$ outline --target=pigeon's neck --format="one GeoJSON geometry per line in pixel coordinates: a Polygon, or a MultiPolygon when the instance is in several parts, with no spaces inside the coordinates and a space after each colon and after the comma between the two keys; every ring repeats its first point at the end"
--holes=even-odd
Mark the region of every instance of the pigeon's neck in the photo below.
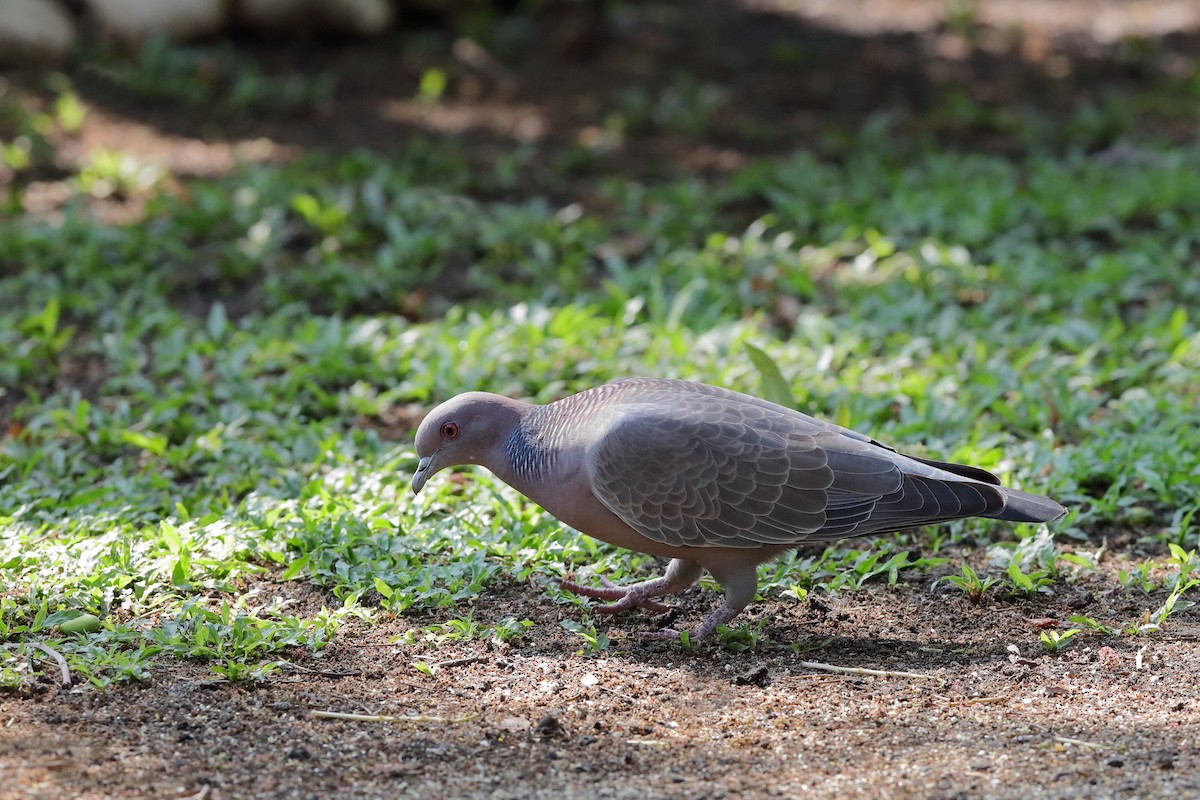
{"type": "Polygon", "coordinates": [[[522,418],[502,444],[505,455],[505,464],[508,474],[500,477],[541,503],[544,495],[538,491],[551,485],[559,488],[575,480],[581,479],[586,460],[586,451],[608,427],[612,413],[612,387],[604,386],[571,396],[545,406],[533,406],[522,418]]]}
{"type": "Polygon", "coordinates": [[[514,429],[503,443],[509,475],[503,476],[519,488],[542,482],[553,472],[557,465],[565,433],[559,425],[555,425],[552,416],[546,413],[546,407],[534,407],[514,429]]]}

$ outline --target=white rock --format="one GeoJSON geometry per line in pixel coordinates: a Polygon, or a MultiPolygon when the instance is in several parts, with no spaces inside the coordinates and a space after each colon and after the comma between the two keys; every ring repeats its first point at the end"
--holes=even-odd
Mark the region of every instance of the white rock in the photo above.
{"type": "Polygon", "coordinates": [[[103,37],[129,47],[135,47],[154,35],[161,35],[173,40],[187,40],[215,34],[222,30],[226,22],[227,9],[224,0],[85,0],[88,7],[103,37]]]}
{"type": "Polygon", "coordinates": [[[63,61],[73,49],[76,35],[73,19],[56,3],[51,0],[0,0],[0,62],[11,65],[18,65],[31,62],[44,63],[57,63],[63,61]]]}

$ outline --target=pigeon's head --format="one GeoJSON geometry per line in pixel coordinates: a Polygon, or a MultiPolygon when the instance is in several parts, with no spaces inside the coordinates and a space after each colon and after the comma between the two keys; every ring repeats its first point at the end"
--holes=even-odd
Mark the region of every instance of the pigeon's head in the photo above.
{"type": "Polygon", "coordinates": [[[442,469],[456,465],[475,464],[493,468],[503,456],[503,443],[530,407],[526,404],[503,396],[481,392],[471,392],[456,396],[433,409],[420,425],[417,431],[415,444],[420,461],[412,479],[413,492],[418,494],[428,479],[442,469]]]}

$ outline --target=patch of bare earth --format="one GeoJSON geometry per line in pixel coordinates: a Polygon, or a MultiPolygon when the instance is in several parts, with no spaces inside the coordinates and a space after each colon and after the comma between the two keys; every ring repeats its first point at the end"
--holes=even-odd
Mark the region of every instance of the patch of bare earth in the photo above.
{"type": "MultiPolygon", "coordinates": [[[[971,797],[1188,797],[1200,792],[1200,709],[1195,690],[1200,622],[1195,614],[1174,616],[1168,634],[1104,639],[1080,637],[1058,654],[1042,653],[1036,634],[1046,617],[1062,619],[1082,607],[1104,619],[1135,619],[1156,602],[1090,591],[1084,583],[1071,595],[1022,601],[990,599],[974,606],[960,595],[901,586],[808,602],[772,601],[752,608],[751,619],[766,620],[764,647],[737,655],[711,644],[689,651],[628,636],[658,623],[642,613],[612,620],[610,650],[591,657],[580,652],[581,640],[558,625],[580,612],[554,603],[536,586],[508,586],[480,601],[474,619],[488,625],[512,615],[534,619],[536,626],[509,646],[478,641],[401,645],[391,638],[445,617],[402,618],[348,628],[317,658],[295,653],[294,667],[260,684],[216,682],[202,665],[162,663],[151,681],[100,692],[40,685],[38,694],[0,696],[0,798],[210,797],[483,798],[971,797]],[[411,721],[344,721],[314,717],[312,711],[419,717],[411,721]],[[915,675],[830,674],[804,666],[809,661],[915,675]],[[416,660],[432,665],[432,677],[414,669],[416,660]]],[[[716,594],[695,588],[682,597],[682,622],[697,621],[716,594]]]]}

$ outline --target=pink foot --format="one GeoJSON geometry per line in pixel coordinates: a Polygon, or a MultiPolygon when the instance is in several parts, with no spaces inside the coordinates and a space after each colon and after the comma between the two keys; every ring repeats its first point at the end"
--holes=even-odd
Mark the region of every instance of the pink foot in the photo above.
{"type": "MultiPolygon", "coordinates": [[[[721,625],[728,623],[740,613],[740,609],[733,609],[723,605],[715,611],[696,629],[689,632],[688,638],[689,644],[694,643],[710,635],[721,625]]],[[[666,628],[658,631],[643,632],[636,635],[640,638],[650,640],[677,640],[681,638],[681,632],[670,628],[666,628]]]]}
{"type": "Polygon", "coordinates": [[[617,601],[593,608],[597,613],[610,614],[634,608],[643,608],[656,613],[664,613],[671,610],[670,606],[652,598],[662,592],[662,587],[658,584],[665,584],[664,579],[657,579],[624,587],[617,586],[605,578],[601,578],[604,588],[589,587],[567,579],[560,579],[560,586],[563,590],[582,596],[598,599],[617,601]]]}

